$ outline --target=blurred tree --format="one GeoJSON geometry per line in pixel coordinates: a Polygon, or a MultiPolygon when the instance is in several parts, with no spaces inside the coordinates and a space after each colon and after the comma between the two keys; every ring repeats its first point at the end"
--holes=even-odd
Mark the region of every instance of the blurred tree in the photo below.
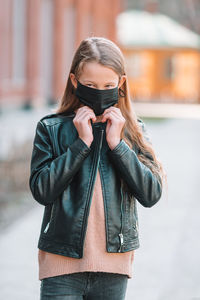
{"type": "Polygon", "coordinates": [[[147,10],[151,12],[157,12],[168,15],[169,16],[176,20],[183,25],[192,30],[200,34],[200,1],[198,0],[167,0],[169,1],[163,0],[125,0],[125,9],[134,9],[147,10]]]}

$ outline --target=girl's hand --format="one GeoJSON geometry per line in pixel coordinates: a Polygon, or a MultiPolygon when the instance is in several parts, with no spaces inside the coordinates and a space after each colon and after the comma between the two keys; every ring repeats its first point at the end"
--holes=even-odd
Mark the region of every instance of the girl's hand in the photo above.
{"type": "Polygon", "coordinates": [[[112,106],[107,109],[105,109],[103,115],[102,122],[104,122],[107,120],[108,120],[106,128],[106,137],[109,147],[111,150],[115,148],[118,144],[120,141],[120,137],[121,131],[125,123],[125,118],[123,117],[119,108],[112,106]]]}
{"type": "Polygon", "coordinates": [[[76,116],[74,117],[73,122],[78,132],[80,138],[86,143],[89,148],[93,140],[93,136],[92,127],[90,120],[91,118],[94,122],[96,119],[96,117],[92,109],[87,106],[83,106],[74,111],[76,112],[76,116]]]}

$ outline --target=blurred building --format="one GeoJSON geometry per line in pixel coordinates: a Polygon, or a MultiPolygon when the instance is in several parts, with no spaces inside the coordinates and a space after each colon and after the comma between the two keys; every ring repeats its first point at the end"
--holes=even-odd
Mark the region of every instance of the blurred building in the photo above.
{"type": "Polygon", "coordinates": [[[82,39],[88,36],[103,36],[116,41],[116,28],[115,23],[116,17],[121,10],[121,0],[19,0],[0,0],[0,97],[0,105],[3,106],[7,105],[26,104],[40,105],[45,103],[54,102],[62,96],[68,75],[73,55],[76,48],[82,39]]]}
{"type": "Polygon", "coordinates": [[[117,23],[118,41],[120,46],[124,53],[127,65],[127,70],[129,77],[130,91],[133,98],[140,101],[147,101],[151,100],[158,101],[163,101],[188,102],[195,103],[200,102],[200,39],[198,35],[176,22],[172,19],[162,14],[156,13],[150,13],[146,11],[129,10],[121,13],[117,18],[117,23]]]}

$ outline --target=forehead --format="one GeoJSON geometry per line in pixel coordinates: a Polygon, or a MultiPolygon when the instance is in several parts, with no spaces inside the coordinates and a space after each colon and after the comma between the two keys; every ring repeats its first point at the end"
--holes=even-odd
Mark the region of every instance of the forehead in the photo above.
{"type": "Polygon", "coordinates": [[[114,82],[119,79],[119,77],[117,73],[112,69],[106,66],[104,66],[96,62],[88,62],[83,64],[82,70],[80,73],[80,78],[84,80],[99,81],[114,81],[114,82]]]}

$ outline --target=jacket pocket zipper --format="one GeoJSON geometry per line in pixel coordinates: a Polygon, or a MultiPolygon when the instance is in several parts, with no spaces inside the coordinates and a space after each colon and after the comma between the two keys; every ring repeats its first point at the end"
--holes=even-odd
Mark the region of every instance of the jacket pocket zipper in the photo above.
{"type": "Polygon", "coordinates": [[[47,232],[49,228],[49,226],[51,222],[53,214],[53,208],[54,204],[53,203],[51,210],[51,212],[50,219],[45,228],[43,232],[46,233],[47,233],[47,232]]]}
{"type": "Polygon", "coordinates": [[[137,232],[138,230],[138,224],[137,219],[135,225],[137,232]]]}
{"type": "Polygon", "coordinates": [[[123,230],[123,207],[124,197],[122,187],[122,180],[121,183],[120,187],[121,199],[121,229],[119,235],[118,233],[120,241],[120,246],[118,250],[118,252],[122,252],[123,245],[124,245],[123,230]]]}

